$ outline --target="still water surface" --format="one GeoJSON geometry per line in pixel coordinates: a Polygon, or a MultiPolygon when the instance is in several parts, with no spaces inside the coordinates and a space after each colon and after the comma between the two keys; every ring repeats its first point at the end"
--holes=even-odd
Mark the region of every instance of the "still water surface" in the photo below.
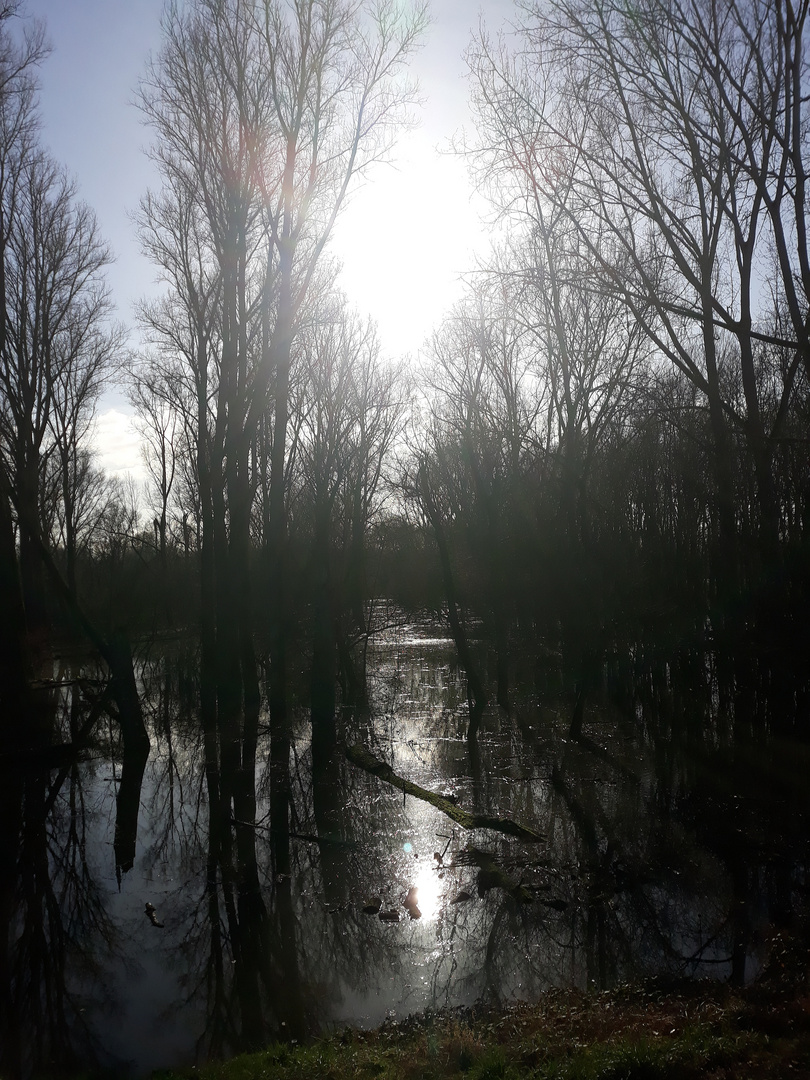
{"type": "Polygon", "coordinates": [[[187,1064],[280,1037],[295,1040],[342,1025],[371,1026],[427,1009],[532,999],[549,986],[606,987],[647,973],[750,979],[759,967],[768,930],[807,902],[810,823],[806,748],[718,735],[710,723],[685,733],[637,701],[629,708],[589,707],[583,743],[568,740],[568,705],[538,702],[532,679],[518,692],[512,716],[493,710],[485,716],[476,756],[467,748],[464,690],[450,643],[428,625],[390,631],[369,653],[371,715],[341,718],[341,743],[360,743],[406,778],[477,812],[512,818],[544,833],[543,843],[526,844],[492,830],[463,830],[441,812],[350,764],[340,750],[313,763],[307,718],[300,716],[291,752],[289,872],[280,873],[269,807],[269,736],[259,737],[255,820],[231,822],[232,853],[225,859],[209,814],[203,738],[194,713],[192,668],[182,657],[163,655],[142,667],[152,746],[148,761],[123,764],[114,731],[101,740],[91,759],[65,769],[4,775],[0,795],[2,1074],[26,1076],[50,1062],[71,1067],[113,1066],[118,1075],[141,1076],[160,1066],[187,1064]]]}

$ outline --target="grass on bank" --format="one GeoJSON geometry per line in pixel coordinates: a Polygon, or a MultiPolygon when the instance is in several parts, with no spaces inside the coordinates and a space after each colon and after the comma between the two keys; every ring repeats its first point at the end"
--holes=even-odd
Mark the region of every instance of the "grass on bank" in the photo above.
{"type": "Polygon", "coordinates": [[[664,989],[653,984],[592,995],[574,991],[549,991],[537,1005],[521,1005],[499,1013],[442,1014],[389,1024],[373,1032],[347,1031],[304,1046],[275,1045],[264,1051],[180,1073],[160,1073],[161,1080],[190,1075],[208,1080],[522,1080],[732,1080],[782,1080],[789,1077],[810,1078],[810,964],[798,981],[759,984],[747,990],[733,991],[721,983],[686,983],[664,989]]]}

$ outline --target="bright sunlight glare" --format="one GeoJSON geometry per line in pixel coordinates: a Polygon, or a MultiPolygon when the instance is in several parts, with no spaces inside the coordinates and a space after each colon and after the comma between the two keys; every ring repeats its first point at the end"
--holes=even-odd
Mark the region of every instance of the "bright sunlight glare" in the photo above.
{"type": "Polygon", "coordinates": [[[416,901],[423,921],[430,921],[438,916],[441,906],[442,882],[439,878],[435,868],[435,864],[432,860],[428,862],[420,862],[414,884],[417,891],[416,901]]]}
{"type": "Polygon", "coordinates": [[[358,189],[335,229],[333,249],[343,266],[339,281],[351,300],[364,313],[372,314],[378,323],[383,347],[389,354],[397,356],[415,352],[449,308],[462,294],[461,274],[472,268],[476,251],[482,251],[485,243],[480,200],[471,190],[465,163],[456,156],[438,153],[423,132],[415,131],[404,137],[398,145],[395,165],[377,167],[368,183],[358,189]]]}

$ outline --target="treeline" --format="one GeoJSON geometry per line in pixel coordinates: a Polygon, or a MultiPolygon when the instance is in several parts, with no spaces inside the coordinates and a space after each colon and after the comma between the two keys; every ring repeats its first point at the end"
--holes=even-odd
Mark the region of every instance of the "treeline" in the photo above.
{"type": "MultiPolygon", "coordinates": [[[[470,153],[480,183],[515,234],[468,304],[433,345],[438,400],[413,481],[440,545],[464,549],[475,570],[477,604],[504,656],[509,652],[507,629],[527,617],[576,673],[578,703],[609,666],[621,693],[631,675],[666,684],[685,666],[690,682],[716,686],[723,708],[747,706],[775,727],[806,719],[808,473],[807,468],[810,264],[807,236],[807,6],[768,0],[623,4],[562,2],[525,5],[512,43],[479,34],[467,52],[477,126],[470,153]]],[[[501,660],[498,699],[505,704],[507,664],[501,660]]]]}
{"type": "Polygon", "coordinates": [[[577,735],[588,699],[605,686],[627,706],[644,693],[670,704],[675,684],[717,699],[726,718],[755,715],[770,727],[806,726],[808,571],[808,412],[810,261],[806,231],[806,5],[731,0],[625,6],[599,2],[526,4],[512,39],[475,36],[467,54],[476,124],[466,147],[473,172],[503,223],[500,243],[410,369],[383,356],[372,325],[353,313],[337,288],[327,250],[334,223],[358,180],[388,152],[414,95],[406,65],[424,30],[425,12],[395,5],[197,0],[164,16],[163,43],[137,91],[161,185],[140,203],[137,229],[165,287],[137,312],[143,351],[126,357],[121,332],[111,325],[102,272],[108,257],[91,215],[38,145],[34,72],[44,53],[41,33],[18,41],[2,21],[2,338],[3,589],[11,619],[2,653],[9,679],[26,668],[19,655],[56,615],[48,597],[59,570],[72,622],[89,621],[102,637],[182,626],[199,632],[202,718],[210,761],[225,761],[234,791],[212,792],[212,799],[250,801],[237,776],[249,774],[265,695],[277,760],[289,744],[292,675],[305,660],[314,731],[331,741],[338,699],[364,704],[364,658],[374,597],[443,610],[467,675],[472,737],[488,699],[509,710],[515,654],[534,657],[538,690],[561,680],[577,735]],[[147,475],[146,511],[94,467],[88,440],[95,401],[113,370],[125,382],[141,426],[147,475]],[[491,671],[482,661],[482,639],[497,659],[491,671]],[[45,585],[42,541],[54,564],[45,585]]]}

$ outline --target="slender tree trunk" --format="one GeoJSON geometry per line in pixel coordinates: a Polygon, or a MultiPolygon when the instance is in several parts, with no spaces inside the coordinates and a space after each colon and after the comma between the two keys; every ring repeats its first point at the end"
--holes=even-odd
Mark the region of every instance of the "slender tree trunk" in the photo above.
{"type": "Polygon", "coordinates": [[[333,608],[331,593],[332,586],[330,568],[330,537],[329,533],[330,511],[328,501],[322,499],[322,505],[318,508],[313,551],[313,572],[314,584],[313,607],[313,656],[311,674],[311,713],[313,728],[318,730],[322,739],[329,738],[335,742],[336,678],[336,649],[333,608]]]}
{"type": "Polygon", "coordinates": [[[359,484],[354,496],[351,519],[351,530],[346,578],[346,592],[348,599],[348,605],[357,628],[362,636],[367,633],[365,610],[366,584],[366,548],[365,523],[362,508],[363,499],[359,484]]]}
{"type": "MultiPolygon", "coordinates": [[[[252,495],[248,474],[248,446],[241,446],[235,475],[230,475],[229,500],[231,526],[229,556],[233,578],[232,585],[237,601],[238,641],[242,696],[242,720],[239,768],[234,791],[234,811],[238,820],[254,822],[256,814],[255,787],[255,769],[260,707],[260,693],[257,662],[254,649],[251,574],[250,516],[252,495]]],[[[240,863],[246,866],[250,852],[241,852],[240,863]]],[[[253,835],[242,837],[244,843],[254,844],[253,835]]],[[[237,831],[237,849],[242,835],[237,831]]],[[[255,862],[255,847],[251,856],[255,862]]]]}
{"type": "MultiPolygon", "coordinates": [[[[736,600],[739,578],[736,517],[730,441],[720,388],[714,329],[711,290],[707,285],[702,298],[703,308],[703,337],[707,374],[709,417],[713,443],[714,476],[717,502],[716,530],[713,545],[712,574],[715,585],[716,608],[715,613],[716,630],[720,639],[725,639],[729,629],[728,606],[736,600]]],[[[703,281],[711,281],[708,268],[703,281]]]]}
{"type": "Polygon", "coordinates": [[[501,610],[496,610],[496,666],[497,688],[497,703],[508,715],[510,711],[509,690],[509,663],[508,632],[505,624],[506,620],[501,610]]]}
{"type": "Polygon", "coordinates": [[[740,351],[740,367],[746,407],[745,433],[754,464],[757,487],[759,542],[759,556],[763,569],[775,566],[779,558],[779,510],[773,475],[773,449],[765,431],[761,412],[752,343],[751,280],[752,245],[743,246],[741,253],[740,310],[739,327],[737,335],[740,351]]]}
{"type": "Polygon", "coordinates": [[[429,487],[429,482],[423,467],[419,474],[420,495],[423,507],[433,529],[439,555],[451,633],[455,642],[459,660],[467,675],[468,699],[470,718],[467,737],[469,741],[476,740],[482,714],[486,704],[484,688],[471,652],[463,623],[460,616],[449,548],[439,511],[429,487]]]}
{"type": "Polygon", "coordinates": [[[199,537],[200,567],[200,622],[201,632],[200,699],[203,728],[207,733],[216,730],[216,566],[212,466],[209,455],[214,453],[210,443],[208,427],[207,372],[208,361],[204,327],[198,325],[197,371],[197,435],[196,456],[200,503],[200,533],[199,537]]]}
{"type": "Polygon", "coordinates": [[[286,672],[287,599],[286,594],[286,545],[287,533],[285,487],[285,476],[289,411],[289,389],[292,337],[292,253],[288,241],[280,244],[280,285],[275,329],[270,344],[268,361],[274,362],[276,371],[273,436],[271,462],[268,551],[270,560],[269,572],[270,586],[270,681],[269,705],[271,726],[278,733],[286,732],[288,722],[286,672]]]}
{"type": "MultiPolygon", "coordinates": [[[[48,624],[42,564],[38,547],[30,529],[21,527],[19,540],[20,554],[20,574],[28,633],[36,642],[46,630],[48,624]]],[[[39,491],[38,470],[35,461],[26,460],[18,465],[16,481],[16,504],[18,516],[21,520],[39,525],[39,491]]]]}
{"type": "Polygon", "coordinates": [[[0,490],[0,609],[3,613],[0,621],[0,739],[6,748],[18,741],[23,733],[20,729],[23,708],[28,696],[28,689],[31,673],[26,643],[25,614],[15,544],[14,529],[9,505],[4,493],[0,490]]]}
{"type": "Polygon", "coordinates": [[[77,596],[76,565],[77,554],[76,549],[76,511],[74,493],[76,468],[75,453],[71,455],[70,450],[61,454],[62,482],[62,492],[65,532],[66,581],[70,590],[77,596]],[[73,480],[71,483],[71,456],[73,460],[73,480]]]}
{"type": "Polygon", "coordinates": [[[125,751],[134,751],[149,748],[149,741],[144,722],[134,672],[133,659],[129,640],[123,628],[118,628],[111,636],[108,643],[109,659],[112,675],[112,690],[118,709],[125,751]]]}

